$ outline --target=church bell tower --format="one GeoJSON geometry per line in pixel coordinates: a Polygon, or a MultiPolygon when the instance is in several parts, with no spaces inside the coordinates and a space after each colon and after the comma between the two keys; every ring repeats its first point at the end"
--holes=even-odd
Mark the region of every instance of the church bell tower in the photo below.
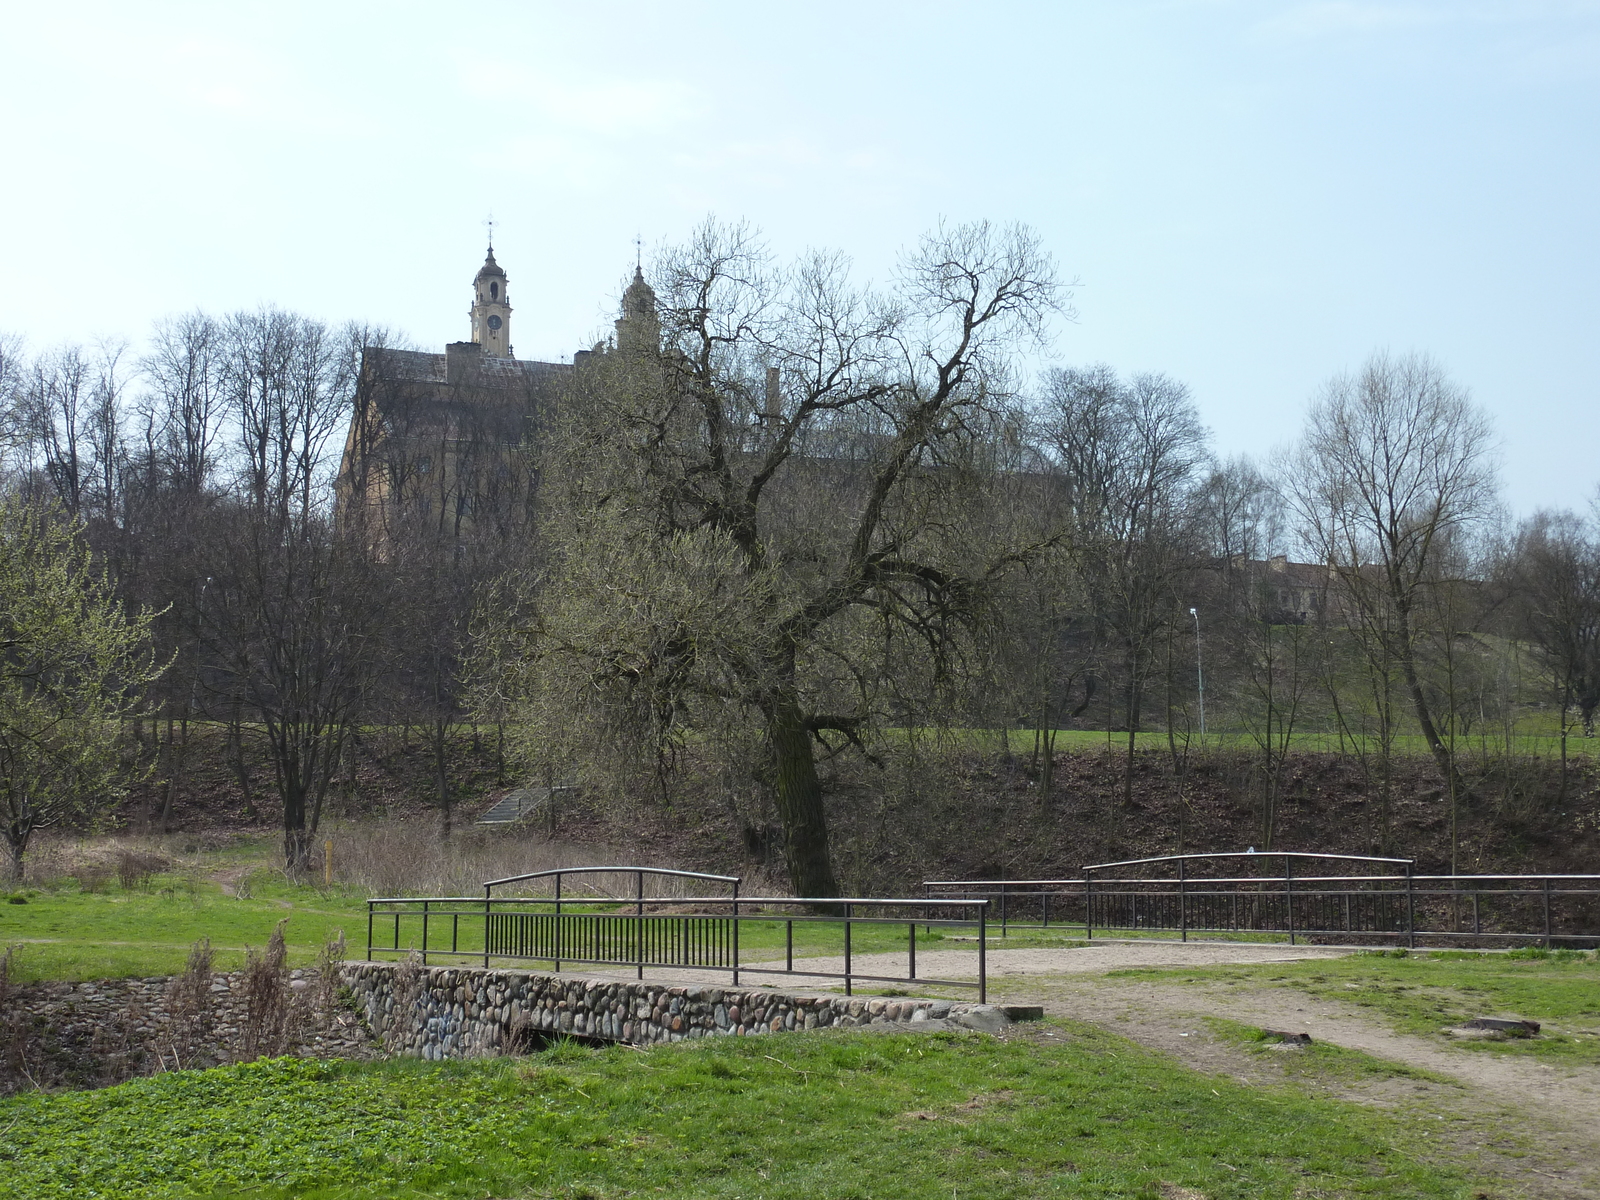
{"type": "Polygon", "coordinates": [[[483,354],[503,358],[512,358],[509,325],[511,309],[508,299],[506,272],[495,261],[491,243],[485,262],[474,279],[474,302],[469,314],[471,319],[471,340],[481,346],[483,354]]]}

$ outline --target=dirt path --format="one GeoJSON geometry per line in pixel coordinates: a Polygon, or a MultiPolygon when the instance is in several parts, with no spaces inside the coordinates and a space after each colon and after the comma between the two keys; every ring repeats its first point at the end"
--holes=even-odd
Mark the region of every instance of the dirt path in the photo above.
{"type": "Polygon", "coordinates": [[[1255,1083],[1288,1081],[1285,1058],[1253,1052],[1216,1036],[1204,1019],[1211,1015],[1254,1027],[1309,1033],[1314,1039],[1449,1079],[1448,1085],[1403,1076],[1335,1087],[1342,1097],[1437,1119],[1440,1131],[1423,1142],[1473,1152],[1486,1167],[1502,1175],[1513,1194],[1559,1198],[1600,1196],[1600,1071],[1514,1058],[1398,1033],[1356,1006],[1313,997],[1290,987],[1107,979],[1104,972],[1134,966],[1210,966],[1222,962],[1288,961],[1287,947],[1264,948],[1255,958],[1223,948],[1168,946],[1155,948],[1129,946],[1085,951],[1002,952],[991,974],[990,997],[1042,1003],[1049,1014],[1089,1021],[1174,1056],[1189,1066],[1255,1083]]]}

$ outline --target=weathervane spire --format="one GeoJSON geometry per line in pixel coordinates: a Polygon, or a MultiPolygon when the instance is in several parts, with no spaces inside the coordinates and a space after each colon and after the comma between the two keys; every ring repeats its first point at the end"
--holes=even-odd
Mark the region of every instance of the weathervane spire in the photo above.
{"type": "Polygon", "coordinates": [[[491,210],[483,223],[487,231],[489,251],[492,253],[493,245],[493,237],[495,221],[491,210]]]}

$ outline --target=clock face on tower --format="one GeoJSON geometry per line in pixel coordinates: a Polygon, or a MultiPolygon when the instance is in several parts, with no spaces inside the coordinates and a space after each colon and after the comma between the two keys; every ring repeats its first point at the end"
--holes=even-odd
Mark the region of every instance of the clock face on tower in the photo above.
{"type": "Polygon", "coordinates": [[[491,315],[488,319],[488,326],[491,331],[498,331],[502,325],[502,319],[497,315],[491,315]]]}

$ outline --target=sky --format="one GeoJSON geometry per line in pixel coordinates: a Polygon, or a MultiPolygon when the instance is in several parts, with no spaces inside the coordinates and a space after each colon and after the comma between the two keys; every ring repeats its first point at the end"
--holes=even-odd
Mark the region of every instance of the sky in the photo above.
{"type": "Polygon", "coordinates": [[[199,307],[217,313],[269,304],[320,317],[381,322],[428,348],[468,337],[466,310],[492,212],[497,259],[508,270],[517,356],[558,361],[595,340],[610,322],[636,253],[683,238],[707,215],[751,221],[781,257],[819,246],[846,251],[862,280],[888,280],[899,255],[939,220],[1023,221],[1035,229],[1074,288],[1075,320],[1060,322],[1048,361],[1167,373],[1189,385],[1220,453],[1265,455],[1293,438],[1317,388],[1377,350],[1429,352],[1495,417],[1511,510],[1587,505],[1600,478],[1600,0],[1126,0],[1030,2],[566,3],[128,3],[12,1],[0,41],[0,327],[34,347],[144,335],[156,318],[199,307]]]}

